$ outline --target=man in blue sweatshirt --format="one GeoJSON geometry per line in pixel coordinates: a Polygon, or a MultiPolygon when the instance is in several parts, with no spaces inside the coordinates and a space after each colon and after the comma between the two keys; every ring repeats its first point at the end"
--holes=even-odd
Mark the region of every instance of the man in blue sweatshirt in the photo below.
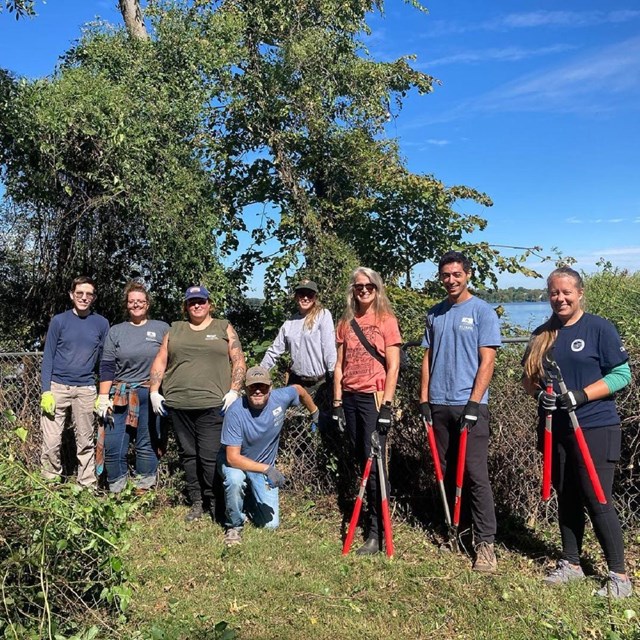
{"type": "Polygon", "coordinates": [[[60,453],[62,436],[68,408],[71,408],[75,431],[78,466],[77,481],[79,485],[93,488],[96,484],[93,410],[96,394],[95,368],[100,356],[109,327],[108,320],[90,310],[97,296],[93,280],[84,275],[73,280],[69,294],[73,305],[72,309],[54,316],[49,326],[46,339],[41,373],[42,389],[41,407],[42,447],[41,457],[42,473],[45,478],[52,480],[60,479],[62,472],[60,453]]]}

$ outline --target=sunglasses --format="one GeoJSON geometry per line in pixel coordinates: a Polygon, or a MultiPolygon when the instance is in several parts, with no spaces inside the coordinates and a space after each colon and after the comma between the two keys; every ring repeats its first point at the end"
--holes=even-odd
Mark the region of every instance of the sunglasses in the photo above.
{"type": "Polygon", "coordinates": [[[195,305],[204,306],[210,302],[206,299],[194,298],[186,301],[187,306],[191,307],[195,305]]]}
{"type": "Polygon", "coordinates": [[[305,298],[311,300],[315,298],[316,297],[316,293],[310,290],[298,290],[295,295],[299,298],[305,298]]]}
{"type": "Polygon", "coordinates": [[[365,284],[355,284],[352,286],[353,290],[357,293],[361,293],[365,290],[369,293],[370,293],[377,289],[376,285],[372,283],[369,283],[365,284]]]}

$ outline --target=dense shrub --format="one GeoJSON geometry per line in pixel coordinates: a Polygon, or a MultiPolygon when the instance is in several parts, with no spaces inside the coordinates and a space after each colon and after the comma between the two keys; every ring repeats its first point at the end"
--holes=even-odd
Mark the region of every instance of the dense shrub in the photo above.
{"type": "MultiPolygon", "coordinates": [[[[92,620],[100,619],[100,609],[123,613],[127,608],[131,595],[122,558],[125,547],[123,536],[131,511],[136,508],[136,501],[118,501],[112,498],[97,497],[93,493],[74,484],[56,485],[43,480],[38,471],[27,467],[16,454],[15,442],[27,435],[24,429],[9,430],[5,428],[0,434],[0,580],[2,586],[2,601],[0,609],[0,635],[23,638],[64,638],[66,633],[74,633],[79,625],[86,624],[88,611],[93,610],[92,620]]],[[[4,427],[12,421],[10,414],[4,413],[4,427]]]]}

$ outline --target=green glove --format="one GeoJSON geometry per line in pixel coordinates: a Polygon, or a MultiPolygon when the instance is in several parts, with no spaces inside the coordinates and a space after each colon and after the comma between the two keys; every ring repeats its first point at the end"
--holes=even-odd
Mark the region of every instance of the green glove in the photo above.
{"type": "Polygon", "coordinates": [[[55,413],[56,404],[54,394],[50,391],[43,393],[41,397],[40,405],[43,412],[48,415],[53,416],[55,413]]]}

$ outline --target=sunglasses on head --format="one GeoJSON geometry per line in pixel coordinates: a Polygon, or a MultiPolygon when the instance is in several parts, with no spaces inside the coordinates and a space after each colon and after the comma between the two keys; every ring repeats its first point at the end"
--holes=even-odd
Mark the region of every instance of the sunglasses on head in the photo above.
{"type": "Polygon", "coordinates": [[[366,291],[370,293],[377,289],[376,285],[372,283],[369,283],[365,284],[354,284],[353,286],[353,290],[358,293],[362,293],[366,288],[366,291]]]}

